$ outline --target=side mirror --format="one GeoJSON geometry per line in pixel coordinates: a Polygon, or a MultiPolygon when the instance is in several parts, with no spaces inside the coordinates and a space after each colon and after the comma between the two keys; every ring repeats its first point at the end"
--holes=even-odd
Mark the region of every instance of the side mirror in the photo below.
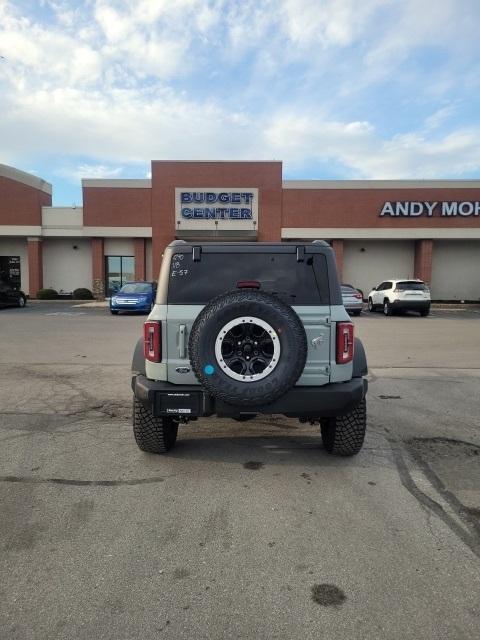
{"type": "Polygon", "coordinates": [[[376,291],[377,289],[377,287],[373,287],[372,290],[372,291],[376,291]]]}

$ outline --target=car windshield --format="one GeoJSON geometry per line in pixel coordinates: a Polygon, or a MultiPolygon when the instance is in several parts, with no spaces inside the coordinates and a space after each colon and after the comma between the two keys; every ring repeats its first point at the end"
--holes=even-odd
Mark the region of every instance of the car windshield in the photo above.
{"type": "Polygon", "coordinates": [[[152,285],[148,283],[127,283],[120,289],[119,293],[135,294],[142,293],[150,293],[151,291],[152,285]]]}
{"type": "Polygon", "coordinates": [[[422,282],[416,281],[404,281],[402,282],[398,282],[396,286],[397,289],[402,291],[409,290],[418,290],[422,291],[426,289],[426,285],[422,282]]]}

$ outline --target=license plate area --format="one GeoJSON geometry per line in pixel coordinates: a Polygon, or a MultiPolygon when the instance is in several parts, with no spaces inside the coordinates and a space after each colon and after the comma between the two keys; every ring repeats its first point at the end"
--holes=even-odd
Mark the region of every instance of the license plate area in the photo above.
{"type": "Polygon", "coordinates": [[[201,415],[202,399],[202,394],[194,392],[161,392],[155,394],[155,415],[162,416],[174,415],[181,416],[197,416],[201,415]]]}

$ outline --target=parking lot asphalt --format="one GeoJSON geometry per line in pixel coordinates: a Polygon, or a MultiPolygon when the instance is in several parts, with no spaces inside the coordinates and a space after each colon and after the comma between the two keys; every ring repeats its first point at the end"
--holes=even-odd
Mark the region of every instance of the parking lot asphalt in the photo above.
{"type": "Polygon", "coordinates": [[[363,451],[353,459],[332,458],[323,451],[317,427],[282,418],[259,418],[246,424],[206,418],[181,429],[177,448],[167,457],[146,455],[136,448],[131,434],[129,370],[132,351],[145,317],[136,315],[110,316],[107,309],[48,303],[0,311],[0,568],[0,637],[11,639],[89,639],[179,638],[380,639],[477,638],[480,618],[480,424],[478,409],[480,377],[480,314],[476,311],[435,311],[427,318],[366,314],[355,320],[357,334],[364,340],[370,367],[368,436],[363,451]]]}

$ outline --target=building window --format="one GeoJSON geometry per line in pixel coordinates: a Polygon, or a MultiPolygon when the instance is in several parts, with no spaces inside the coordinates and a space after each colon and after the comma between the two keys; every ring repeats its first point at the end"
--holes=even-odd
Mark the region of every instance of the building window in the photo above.
{"type": "Polygon", "coordinates": [[[133,256],[106,256],[106,267],[105,271],[106,277],[106,284],[105,288],[107,297],[108,297],[115,293],[127,282],[135,280],[135,260],[133,256]]]}
{"type": "Polygon", "coordinates": [[[12,286],[20,287],[21,283],[21,279],[20,256],[0,256],[0,280],[12,286]]]}

